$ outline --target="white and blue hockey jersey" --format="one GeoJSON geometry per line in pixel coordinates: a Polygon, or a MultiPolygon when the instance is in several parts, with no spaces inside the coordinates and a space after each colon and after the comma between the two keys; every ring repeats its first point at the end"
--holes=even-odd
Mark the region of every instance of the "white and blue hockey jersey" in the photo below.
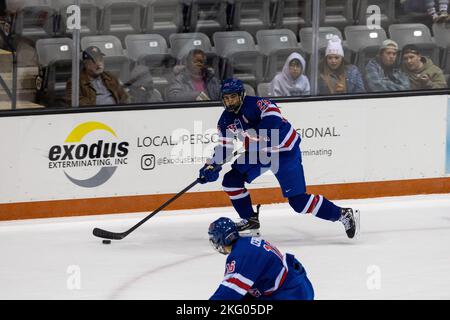
{"type": "Polygon", "coordinates": [[[245,96],[242,107],[237,114],[226,111],[223,112],[218,122],[219,142],[215,149],[213,160],[214,163],[222,163],[225,158],[231,153],[234,147],[234,139],[235,137],[244,142],[246,149],[250,151],[280,152],[289,151],[298,146],[301,140],[299,135],[290,123],[282,117],[281,112],[277,105],[273,102],[267,99],[251,96],[245,96]]]}
{"type": "MultiPolygon", "coordinates": [[[[282,286],[285,281],[292,281],[291,277],[287,278],[288,270],[288,265],[286,261],[286,256],[280,253],[279,250],[266,241],[261,238],[241,237],[233,244],[232,251],[227,258],[224,278],[219,287],[210,299],[213,300],[236,300],[241,299],[248,293],[257,298],[270,295],[277,291],[282,286]]],[[[288,283],[286,287],[291,287],[288,283]]]]}

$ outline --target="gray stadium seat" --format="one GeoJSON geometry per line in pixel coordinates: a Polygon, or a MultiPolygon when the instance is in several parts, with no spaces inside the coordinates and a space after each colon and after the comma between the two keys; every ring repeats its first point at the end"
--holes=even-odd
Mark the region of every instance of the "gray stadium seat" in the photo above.
{"type": "Polygon", "coordinates": [[[170,35],[169,40],[171,51],[172,56],[180,60],[189,53],[192,49],[200,49],[207,53],[213,53],[212,45],[209,38],[206,34],[198,32],[193,33],[177,33],[170,35]]]}
{"type": "Polygon", "coordinates": [[[257,51],[255,43],[253,38],[251,34],[245,31],[233,31],[231,32],[218,32],[213,35],[215,45],[215,49],[218,54],[224,57],[226,57],[235,52],[252,51],[257,51]]]}
{"type": "Polygon", "coordinates": [[[364,25],[359,25],[357,26],[349,26],[345,27],[344,32],[346,40],[347,38],[346,44],[349,49],[357,53],[361,48],[374,45],[381,45],[383,41],[387,39],[386,33],[384,29],[370,29],[364,25]]]}
{"type": "Polygon", "coordinates": [[[346,40],[347,38],[346,44],[349,49],[354,53],[354,57],[353,61],[355,65],[360,65],[360,60],[362,61],[361,63],[365,65],[364,61],[367,62],[367,58],[373,56],[373,52],[377,53],[378,49],[374,48],[381,46],[382,42],[388,38],[384,29],[370,29],[366,26],[359,25],[357,26],[349,26],[345,27],[344,32],[346,40]],[[364,49],[368,47],[375,47],[371,49],[364,49]]]}
{"type": "Polygon", "coordinates": [[[54,35],[56,26],[56,10],[51,7],[51,2],[47,0],[28,0],[17,11],[14,27],[14,31],[16,35],[34,42],[38,39],[51,37],[54,35]]]}
{"type": "Polygon", "coordinates": [[[58,60],[72,60],[73,44],[73,40],[69,38],[49,38],[47,39],[41,39],[37,40],[36,44],[36,48],[38,59],[39,65],[46,67],[51,63],[58,60]]]}
{"type": "Polygon", "coordinates": [[[250,85],[246,83],[244,83],[244,88],[246,92],[247,95],[251,96],[255,96],[256,94],[254,88],[250,85]]]}
{"type": "Polygon", "coordinates": [[[381,27],[386,28],[395,21],[395,0],[356,0],[355,19],[355,24],[367,26],[367,18],[372,15],[373,15],[373,11],[367,12],[369,7],[373,5],[378,6],[381,12],[380,21],[381,19],[381,27]]]}
{"type": "Polygon", "coordinates": [[[50,107],[61,106],[65,104],[63,101],[65,97],[67,79],[70,79],[72,72],[72,64],[73,40],[69,38],[52,38],[48,39],[40,39],[36,41],[36,49],[38,58],[39,72],[38,78],[41,82],[37,87],[37,95],[38,102],[50,107]]]}
{"type": "Polygon", "coordinates": [[[258,96],[263,97],[272,97],[272,96],[270,92],[270,83],[259,83],[257,87],[257,92],[258,96]]]}
{"type": "Polygon", "coordinates": [[[190,20],[189,30],[191,33],[198,32],[206,34],[211,37],[214,32],[221,31],[225,31],[227,28],[227,12],[228,0],[192,0],[190,8],[190,20]]]}
{"type": "Polygon", "coordinates": [[[344,26],[351,25],[354,23],[353,14],[353,0],[344,0],[346,1],[338,0],[320,0],[320,27],[334,27],[343,30],[344,26]]]}
{"type": "MultiPolygon", "coordinates": [[[[448,57],[450,49],[450,24],[433,24],[433,30],[435,43],[441,48],[443,52],[441,64],[442,69],[449,68],[450,68],[450,61],[448,57]]],[[[450,69],[448,69],[446,73],[450,75],[450,69]]]]}
{"type": "Polygon", "coordinates": [[[132,35],[128,35],[125,37],[125,41],[127,52],[127,56],[131,59],[137,62],[141,58],[148,55],[158,56],[169,56],[167,44],[165,39],[161,35],[157,34],[136,34],[132,35]]]}
{"type": "Polygon", "coordinates": [[[259,51],[267,57],[266,61],[265,74],[264,78],[270,81],[275,75],[275,74],[281,70],[288,56],[293,52],[298,52],[306,59],[308,58],[306,53],[298,45],[296,36],[291,29],[275,29],[271,30],[259,30],[256,35],[259,51]]]}
{"type": "Polygon", "coordinates": [[[312,0],[276,0],[275,28],[286,28],[291,30],[297,35],[301,28],[311,26],[311,6],[312,0]]]}
{"type": "Polygon", "coordinates": [[[364,70],[368,62],[378,54],[380,46],[379,45],[375,45],[373,46],[369,46],[362,48],[358,51],[357,57],[354,62],[354,64],[358,67],[360,71],[364,70]]]}
{"type": "Polygon", "coordinates": [[[422,24],[394,24],[390,25],[388,30],[389,32],[390,38],[398,43],[401,48],[407,44],[428,43],[433,42],[430,30],[426,25],[422,24]]]}
{"type": "Polygon", "coordinates": [[[402,48],[408,44],[414,44],[421,48],[423,55],[430,57],[434,63],[439,65],[440,59],[440,51],[438,47],[433,40],[431,34],[430,29],[426,25],[422,24],[394,24],[389,26],[389,34],[391,39],[397,42],[400,48],[402,48]]]}
{"type": "Polygon", "coordinates": [[[105,55],[104,59],[105,63],[105,70],[111,72],[117,76],[122,82],[127,82],[129,78],[130,72],[130,60],[124,55],[124,51],[121,42],[117,37],[110,35],[101,35],[99,36],[88,36],[81,38],[81,49],[83,50],[90,46],[97,46],[105,55]]]}
{"type": "Polygon", "coordinates": [[[142,31],[141,24],[141,12],[144,10],[139,1],[122,0],[97,0],[98,5],[101,6],[101,16],[99,30],[100,28],[100,34],[113,35],[119,38],[123,42],[126,35],[139,33],[142,31]]]}
{"type": "Polygon", "coordinates": [[[143,32],[148,34],[155,33],[162,35],[167,41],[170,35],[170,34],[183,31],[183,11],[184,1],[180,0],[150,0],[146,6],[143,25],[143,32]]]}
{"type": "Polygon", "coordinates": [[[125,83],[124,87],[129,90],[130,100],[131,103],[147,103],[162,102],[163,98],[161,93],[158,89],[154,88],[154,81],[153,77],[149,73],[148,67],[138,65],[133,68],[130,74],[130,78],[129,82],[125,83]],[[145,92],[136,89],[142,86],[146,89],[145,92]],[[152,90],[150,94],[146,90],[152,90]]]}
{"type": "Polygon", "coordinates": [[[443,48],[447,48],[450,44],[450,24],[433,24],[432,28],[434,36],[435,43],[440,47],[443,48]]]}
{"type": "Polygon", "coordinates": [[[273,29],[269,30],[261,30],[256,33],[256,37],[258,46],[260,51],[267,56],[276,51],[280,49],[293,48],[298,48],[297,38],[293,31],[289,29],[273,29]]]}
{"type": "MultiPolygon", "coordinates": [[[[98,31],[98,22],[99,10],[94,0],[80,0],[81,18],[81,35],[84,36],[92,35],[96,35],[98,31]]],[[[71,30],[67,29],[66,23],[68,15],[67,14],[67,8],[75,2],[72,0],[53,0],[52,3],[53,8],[57,9],[59,13],[58,22],[57,32],[63,35],[67,35],[71,34],[71,30]]]]}
{"type": "MultiPolygon", "coordinates": [[[[328,40],[334,35],[339,36],[343,41],[343,36],[341,31],[334,27],[319,27],[319,48],[324,48],[328,45],[328,40]]],[[[302,28],[299,33],[300,41],[300,46],[310,55],[312,51],[312,47],[313,35],[312,28],[302,28]]]]}
{"type": "Polygon", "coordinates": [[[227,77],[235,76],[239,78],[244,82],[248,83],[254,86],[263,79],[263,55],[257,50],[252,36],[248,32],[242,31],[236,31],[232,32],[217,32],[213,35],[215,45],[216,53],[225,59],[225,70],[223,74],[227,77]]]}
{"type": "Polygon", "coordinates": [[[108,57],[113,56],[124,56],[124,51],[122,45],[120,41],[116,36],[108,35],[99,35],[97,36],[86,36],[81,39],[81,49],[83,50],[90,46],[95,46],[99,47],[102,52],[108,57]]]}
{"type": "Polygon", "coordinates": [[[158,34],[143,34],[139,35],[130,35],[126,36],[125,40],[127,51],[127,56],[137,64],[140,65],[144,65],[149,68],[149,70],[153,78],[154,85],[159,91],[164,92],[169,82],[169,77],[171,76],[173,67],[176,63],[176,60],[169,53],[165,38],[158,34]]]}
{"type": "Polygon", "coordinates": [[[271,24],[270,17],[270,0],[234,0],[233,28],[233,30],[239,30],[248,32],[255,35],[258,30],[270,28],[271,24]]]}

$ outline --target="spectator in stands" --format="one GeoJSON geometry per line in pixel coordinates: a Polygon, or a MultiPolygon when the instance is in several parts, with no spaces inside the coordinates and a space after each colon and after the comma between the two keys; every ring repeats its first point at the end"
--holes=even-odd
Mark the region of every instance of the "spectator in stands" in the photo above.
{"type": "Polygon", "coordinates": [[[446,23],[449,18],[448,14],[448,10],[449,0],[441,0],[437,1],[433,0],[426,0],[427,13],[432,17],[434,23],[446,23]],[[438,2],[438,6],[439,8],[440,9],[436,10],[436,2],[438,2]]]}
{"type": "Polygon", "coordinates": [[[341,39],[337,36],[333,36],[329,41],[325,53],[325,57],[319,65],[319,69],[320,75],[318,83],[318,88],[319,94],[330,94],[353,93],[362,93],[366,92],[362,75],[357,67],[345,61],[344,56],[344,51],[342,46],[341,39]]]}
{"type": "Polygon", "coordinates": [[[412,90],[425,89],[432,89],[447,88],[446,79],[442,70],[434,64],[432,60],[421,55],[420,49],[415,45],[411,44],[405,46],[402,51],[402,68],[409,78],[412,90]]]}
{"type": "Polygon", "coordinates": [[[449,0],[400,0],[401,7],[402,7],[405,13],[413,12],[416,13],[422,13],[426,11],[433,21],[433,23],[445,23],[448,19],[448,10],[449,0]],[[439,5],[437,10],[436,3],[439,5]]]}
{"type": "Polygon", "coordinates": [[[167,99],[170,101],[191,101],[214,100],[221,100],[220,87],[220,81],[214,74],[213,70],[207,67],[206,60],[206,55],[201,49],[195,49],[190,51],[186,58],[186,65],[178,65],[174,67],[175,76],[173,80],[169,85],[167,92],[167,99]]]}
{"type": "Polygon", "coordinates": [[[271,96],[301,96],[310,95],[310,84],[308,78],[304,75],[306,64],[305,60],[299,53],[293,52],[287,59],[283,67],[282,72],[278,73],[273,79],[270,84],[270,92],[271,96]]]}
{"type": "Polygon", "coordinates": [[[410,82],[408,76],[396,66],[396,60],[398,52],[398,45],[394,40],[387,39],[382,43],[377,56],[369,61],[366,66],[366,86],[368,90],[372,92],[389,91],[395,91],[410,90],[410,82]]]}
{"type": "Polygon", "coordinates": [[[126,89],[127,88],[131,103],[140,103],[159,102],[163,102],[160,92],[155,89],[152,76],[151,76],[149,68],[145,66],[137,65],[133,70],[130,75],[130,79],[125,85],[126,89]]]}
{"type": "MultiPolygon", "coordinates": [[[[104,55],[99,48],[95,46],[87,47],[82,53],[83,67],[82,71],[80,72],[79,95],[79,106],[105,105],[124,104],[129,103],[129,97],[117,78],[111,73],[107,71],[104,71],[104,55]]],[[[71,102],[72,83],[70,78],[67,82],[66,100],[70,104],[71,102]]]]}

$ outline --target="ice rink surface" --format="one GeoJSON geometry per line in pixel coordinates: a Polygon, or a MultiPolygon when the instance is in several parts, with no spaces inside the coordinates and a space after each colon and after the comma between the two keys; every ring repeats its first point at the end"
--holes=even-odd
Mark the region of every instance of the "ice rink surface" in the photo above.
{"type": "MultiPolygon", "coordinates": [[[[92,228],[97,227],[116,232],[126,231],[148,213],[0,222],[0,299],[208,299],[222,279],[226,257],[214,251],[208,243],[207,230],[209,223],[220,216],[237,217],[231,207],[161,212],[124,239],[106,246],[92,235],[92,228]]],[[[361,210],[361,234],[357,242],[347,239],[342,224],[328,222],[309,216],[299,216],[286,204],[266,205],[261,208],[261,235],[284,252],[294,253],[304,265],[315,290],[316,299],[450,299],[450,194],[391,198],[337,201],[340,206],[351,206],[361,210]]]]}

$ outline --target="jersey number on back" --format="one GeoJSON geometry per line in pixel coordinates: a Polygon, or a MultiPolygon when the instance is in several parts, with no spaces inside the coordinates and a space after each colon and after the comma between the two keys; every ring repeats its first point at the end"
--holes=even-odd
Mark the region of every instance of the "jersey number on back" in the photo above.
{"type": "Polygon", "coordinates": [[[280,257],[280,260],[283,260],[283,256],[281,252],[274,246],[273,246],[268,242],[266,241],[263,247],[264,247],[264,249],[273,253],[278,256],[279,259],[280,257]]]}

